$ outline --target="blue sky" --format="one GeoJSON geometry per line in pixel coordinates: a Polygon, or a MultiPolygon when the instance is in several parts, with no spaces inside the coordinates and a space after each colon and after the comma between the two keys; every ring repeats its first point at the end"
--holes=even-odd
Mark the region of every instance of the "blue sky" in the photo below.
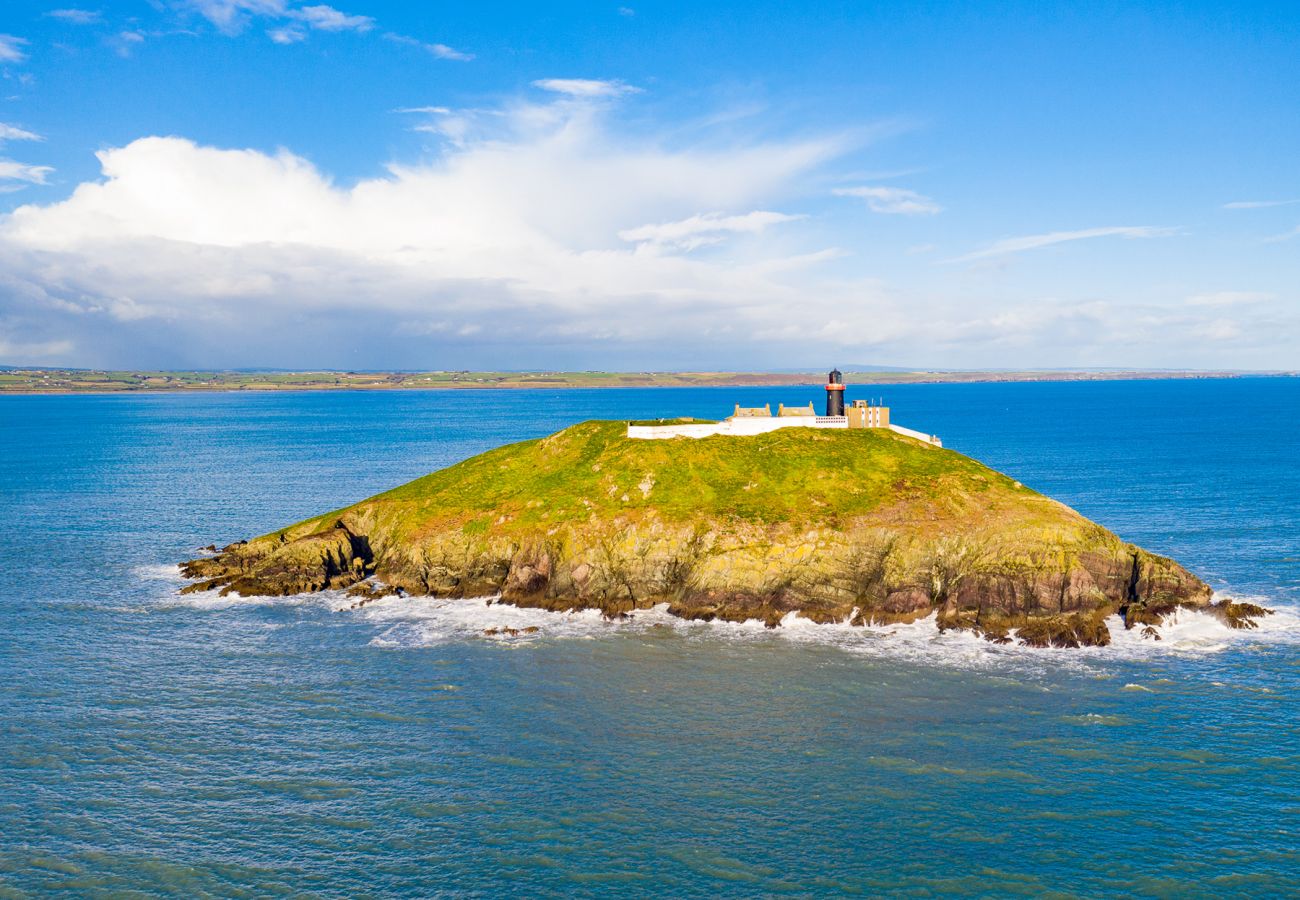
{"type": "Polygon", "coordinates": [[[1296,368],[1300,313],[1300,13],[1293,4],[776,4],[513,4],[305,3],[286,0],[149,0],[83,5],[7,0],[0,16],[0,363],[129,367],[542,368],[764,368],[861,363],[950,367],[1090,366],[1296,368]]]}

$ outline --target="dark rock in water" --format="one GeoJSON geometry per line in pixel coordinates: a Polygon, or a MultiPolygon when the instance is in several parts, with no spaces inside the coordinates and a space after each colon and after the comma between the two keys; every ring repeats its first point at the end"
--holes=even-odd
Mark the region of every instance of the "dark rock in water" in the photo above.
{"type": "Polygon", "coordinates": [[[1210,607],[1210,611],[1217,615],[1230,627],[1237,629],[1252,629],[1258,627],[1257,618],[1273,614],[1273,611],[1252,603],[1244,602],[1223,601],[1210,607]]]}
{"type": "Polygon", "coordinates": [[[190,591],[280,595],[350,587],[377,578],[405,593],[454,598],[499,596],[502,603],[553,610],[595,609],[610,619],[663,602],[673,616],[704,621],[761,621],[774,628],[792,611],[819,623],[888,624],[935,615],[940,629],[969,629],[992,641],[1056,647],[1103,646],[1111,641],[1106,617],[1119,614],[1126,628],[1154,627],[1180,608],[1208,609],[1234,627],[1250,627],[1266,610],[1248,603],[1211,604],[1211,589],[1177,563],[1134,546],[1077,513],[962,455],[879,429],[845,431],[786,429],[761,436],[641,441],[627,439],[624,424],[591,422],[533,441],[494,450],[327,516],[312,519],[183,565],[190,591]]]}

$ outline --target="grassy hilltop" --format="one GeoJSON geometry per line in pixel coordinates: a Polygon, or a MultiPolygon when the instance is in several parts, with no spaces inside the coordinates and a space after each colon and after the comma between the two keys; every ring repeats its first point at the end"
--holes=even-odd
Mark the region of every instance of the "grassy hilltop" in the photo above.
{"type": "MultiPolygon", "coordinates": [[[[1107,642],[1106,616],[1119,611],[1129,625],[1154,623],[1177,606],[1208,606],[1211,590],[1177,563],[1135,547],[1070,509],[959,453],[927,445],[885,430],[784,429],[758,436],[646,441],[627,439],[625,422],[586,422],[545,438],[498,448],[351,506],[279,530],[186,565],[193,589],[276,595],[349,586],[364,598],[375,594],[374,581],[410,593],[464,598],[500,593],[505,602],[556,609],[597,608],[612,616],[665,601],[676,615],[692,618],[761,619],[774,626],[792,610],[819,621],[905,622],[937,611],[940,626],[972,628],[1000,641],[1014,629],[1030,643],[1070,645],[1107,642]]],[[[1220,610],[1239,623],[1250,610],[1238,606],[1220,610]]]]}

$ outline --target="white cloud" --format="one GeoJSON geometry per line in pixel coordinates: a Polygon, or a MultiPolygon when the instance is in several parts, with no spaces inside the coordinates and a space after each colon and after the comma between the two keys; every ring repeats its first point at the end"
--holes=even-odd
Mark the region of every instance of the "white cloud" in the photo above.
{"type": "Polygon", "coordinates": [[[673,222],[644,225],[620,231],[618,235],[622,240],[655,248],[668,248],[688,251],[724,241],[728,236],[739,234],[759,234],[771,225],[795,221],[806,217],[767,211],[755,211],[741,215],[726,215],[717,212],[697,215],[673,222]]]}
{"type": "Polygon", "coordinates": [[[1206,340],[1217,341],[1231,341],[1240,338],[1243,333],[1239,323],[1228,318],[1218,318],[1213,320],[1193,326],[1190,331],[1193,336],[1206,340]]]}
{"type": "Polygon", "coordinates": [[[81,25],[97,24],[103,21],[102,14],[98,11],[93,11],[75,8],[54,9],[46,13],[47,17],[55,18],[72,24],[81,25]]]}
{"type": "Polygon", "coordinates": [[[1189,296],[1185,301],[1188,306],[1199,307],[1224,307],[1256,304],[1276,299],[1276,295],[1271,293],[1254,291],[1220,291],[1189,296]]]}
{"type": "Polygon", "coordinates": [[[0,333],[0,359],[9,365],[40,365],[54,363],[67,358],[74,349],[74,343],[69,340],[61,340],[34,342],[15,341],[0,333]]]}
{"type": "Polygon", "coordinates": [[[7,181],[17,181],[32,184],[45,184],[47,175],[55,170],[50,167],[25,164],[8,159],[0,158],[0,182],[7,181]]]}
{"type": "Polygon", "coordinates": [[[27,40],[10,34],[0,34],[0,62],[21,63],[28,57],[22,48],[29,42],[27,40]]]}
{"type": "Polygon", "coordinates": [[[782,142],[739,140],[719,144],[712,134],[693,145],[674,132],[671,147],[642,136],[624,140],[606,126],[598,104],[567,98],[543,107],[523,103],[478,118],[463,144],[420,166],[393,165],[385,176],[343,187],[295,154],[217,149],[170,137],[145,138],[99,154],[103,178],[78,185],[66,201],[21,207],[0,220],[0,275],[50,309],[75,310],[79,329],[94,321],[136,336],[165,334],[168,347],[222,340],[227,351],[281,357],[298,341],[316,348],[356,340],[360,326],[377,341],[447,322],[446,336],[479,332],[476,339],[532,346],[666,340],[686,332],[695,341],[720,341],[742,324],[760,331],[783,323],[790,307],[813,311],[851,295],[851,317],[867,316],[877,289],[847,282],[810,291],[826,249],[790,238],[766,244],[769,226],[796,218],[765,209],[798,193],[795,184],[846,148],[837,140],[818,137],[782,142]],[[741,233],[751,238],[702,258],[645,251],[646,244],[673,249],[741,233]],[[699,208],[756,210],[739,215],[697,214],[699,208]],[[297,324],[305,318],[329,334],[315,334],[297,324]]]}
{"type": "Polygon", "coordinates": [[[186,5],[193,9],[222,31],[229,34],[236,34],[244,28],[251,17],[259,16],[282,17],[286,11],[285,0],[188,0],[186,5]]]}
{"type": "Polygon", "coordinates": [[[241,33],[253,18],[265,18],[279,21],[283,24],[266,31],[274,43],[289,44],[305,39],[307,29],[331,32],[351,31],[366,32],[375,28],[375,21],[371,16],[349,14],[331,6],[323,4],[295,7],[283,0],[186,0],[186,5],[193,9],[226,34],[234,35],[241,33]]]}
{"type": "Polygon", "coordinates": [[[108,41],[118,55],[124,58],[130,57],[135,48],[144,43],[146,39],[143,33],[136,31],[121,31],[108,41]]]}
{"type": "Polygon", "coordinates": [[[373,28],[375,23],[372,17],[361,15],[349,15],[327,5],[314,5],[288,11],[288,15],[306,23],[313,29],[328,31],[337,31],[354,30],[364,32],[373,28]]]}
{"type": "Polygon", "coordinates": [[[288,45],[305,41],[308,35],[306,29],[296,24],[291,24],[268,30],[267,35],[275,44],[288,45]]]}
{"type": "Polygon", "coordinates": [[[1300,202],[1300,200],[1293,199],[1288,200],[1248,201],[1237,201],[1224,204],[1223,209],[1255,209],[1294,205],[1300,202]]]}
{"type": "Polygon", "coordinates": [[[390,32],[384,34],[384,38],[396,43],[419,48],[440,59],[467,62],[475,59],[474,54],[463,52],[444,44],[438,43],[427,43],[405,35],[390,32]]]}
{"type": "Polygon", "coordinates": [[[1265,243],[1279,243],[1291,240],[1300,236],[1300,226],[1296,226],[1294,229],[1265,239],[1265,243]]]}
{"type": "Polygon", "coordinates": [[[13,125],[0,122],[0,144],[9,141],[21,140],[22,141],[42,141],[45,139],[39,135],[13,125]]]}
{"type": "Polygon", "coordinates": [[[632,93],[639,93],[641,89],[616,80],[547,78],[534,81],[533,85],[543,90],[584,99],[614,97],[632,93]]]}
{"type": "Polygon", "coordinates": [[[1027,251],[1066,242],[1114,236],[1130,239],[1139,239],[1169,236],[1177,233],[1177,229],[1151,226],[1113,226],[1097,228],[1054,232],[998,240],[988,247],[948,260],[953,263],[971,261],[1027,251]]]}
{"type": "MultiPolygon", "coordinates": [[[[419,165],[393,164],[381,175],[345,184],[293,153],[207,147],[176,137],[148,137],[99,153],[101,173],[56,202],[27,204],[0,218],[0,340],[52,352],[65,364],[356,366],[375,368],[714,366],[792,365],[823,356],[927,364],[1073,364],[1092,352],[1094,364],[1192,365],[1218,349],[1249,360],[1284,357],[1300,328],[1287,303],[1244,300],[1248,292],[1162,296],[1162,304],[1027,296],[973,296],[958,271],[922,266],[932,285],[905,291],[874,278],[864,257],[837,250],[824,218],[801,218],[810,196],[825,204],[826,183],[844,183],[838,160],[853,147],[841,137],[817,134],[765,141],[725,126],[622,129],[619,110],[606,99],[565,96],[477,111],[414,107],[411,114],[459,121],[462,136],[419,165]]],[[[1250,279],[1227,284],[1276,287],[1250,279]]]]}
{"type": "Polygon", "coordinates": [[[888,214],[917,215],[932,215],[941,211],[942,207],[931,199],[914,191],[900,188],[873,186],[861,186],[835,189],[831,192],[837,196],[861,198],[873,212],[888,214]]]}
{"type": "Polygon", "coordinates": [[[427,50],[438,58],[443,59],[457,61],[471,61],[475,58],[474,54],[463,52],[444,44],[438,43],[434,43],[425,45],[427,50]]]}

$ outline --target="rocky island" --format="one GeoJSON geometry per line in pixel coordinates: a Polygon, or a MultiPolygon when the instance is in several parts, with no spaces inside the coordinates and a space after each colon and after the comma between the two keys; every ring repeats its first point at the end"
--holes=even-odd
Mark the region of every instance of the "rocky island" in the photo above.
{"type": "Polygon", "coordinates": [[[1212,602],[1212,589],[1178,563],[1135,546],[1063,505],[959,453],[885,429],[782,428],[757,435],[631,440],[628,423],[591,420],[546,437],[495,449],[353,505],[231,546],[182,566],[189,590],[272,596],[346,588],[365,600],[390,593],[457,598],[496,597],[497,602],[556,610],[597,609],[610,618],[663,603],[672,615],[695,620],[762,621],[773,628],[792,612],[820,623],[895,623],[935,615],[939,629],[969,629],[993,641],[1064,647],[1108,644],[1111,615],[1157,639],[1154,626],[1180,607],[1206,610],[1234,627],[1248,627],[1268,610],[1246,603],[1212,602]]]}

